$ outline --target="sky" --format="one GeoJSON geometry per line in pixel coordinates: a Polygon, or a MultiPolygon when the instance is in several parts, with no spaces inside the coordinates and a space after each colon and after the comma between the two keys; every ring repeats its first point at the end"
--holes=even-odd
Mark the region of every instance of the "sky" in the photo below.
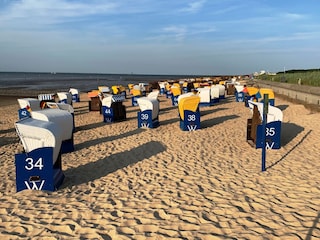
{"type": "Polygon", "coordinates": [[[148,0],[0,0],[0,71],[60,72],[81,73],[160,74],[227,75],[249,74],[263,70],[271,72],[275,72],[292,69],[302,69],[319,68],[320,58],[320,0],[314,0],[148,0]]]}

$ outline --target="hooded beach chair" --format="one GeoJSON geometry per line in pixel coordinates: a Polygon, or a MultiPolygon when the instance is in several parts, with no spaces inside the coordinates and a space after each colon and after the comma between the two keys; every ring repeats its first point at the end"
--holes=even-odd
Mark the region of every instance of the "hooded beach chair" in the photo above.
{"type": "Polygon", "coordinates": [[[211,92],[210,88],[206,87],[202,87],[204,88],[197,88],[198,93],[200,98],[200,102],[199,104],[200,108],[202,106],[211,106],[211,92]]]}
{"type": "Polygon", "coordinates": [[[40,105],[41,101],[39,99],[35,98],[20,98],[18,99],[17,99],[20,109],[19,108],[18,113],[19,119],[20,119],[28,117],[31,117],[30,113],[32,112],[30,111],[36,111],[41,110],[41,106],[40,105]]]}
{"type": "Polygon", "coordinates": [[[61,149],[63,130],[56,124],[50,121],[46,121],[30,118],[24,118],[15,123],[15,128],[23,146],[25,152],[21,153],[15,154],[16,180],[16,188],[18,192],[25,189],[34,190],[41,190],[54,191],[62,184],[64,177],[62,170],[61,155],[61,149]]]}
{"type": "Polygon", "coordinates": [[[75,102],[80,102],[80,94],[78,89],[74,88],[70,88],[69,91],[71,93],[72,97],[72,101],[75,102]]]}
{"type": "Polygon", "coordinates": [[[210,90],[211,103],[213,104],[214,103],[219,102],[219,99],[220,89],[218,85],[211,85],[210,90]]]}
{"type": "Polygon", "coordinates": [[[172,94],[171,89],[172,85],[168,83],[165,85],[165,88],[166,98],[172,98],[172,94]]]}
{"type": "Polygon", "coordinates": [[[63,103],[67,104],[72,105],[72,94],[69,92],[59,92],[57,93],[58,101],[59,103],[63,103]]]}
{"type": "Polygon", "coordinates": [[[192,131],[200,129],[200,113],[199,109],[200,97],[197,95],[190,95],[187,93],[190,96],[182,96],[186,94],[182,94],[180,98],[178,100],[178,106],[180,121],[180,128],[184,131],[192,131]]]}
{"type": "Polygon", "coordinates": [[[252,113],[252,118],[248,119],[247,126],[247,140],[249,143],[252,142],[256,148],[262,148],[263,142],[263,136],[265,132],[266,147],[270,149],[279,149],[281,146],[280,140],[281,136],[281,125],[283,118],[283,114],[280,108],[275,107],[270,104],[268,106],[268,112],[266,115],[267,119],[266,120],[266,130],[264,131],[262,123],[264,119],[264,113],[263,115],[264,107],[264,103],[260,102],[255,102],[249,99],[248,103],[250,109],[252,113]]]}
{"type": "Polygon", "coordinates": [[[132,95],[133,95],[131,99],[132,105],[133,106],[138,106],[137,99],[141,97],[142,97],[142,91],[139,85],[134,85],[132,91],[131,90],[132,95]]]}
{"type": "Polygon", "coordinates": [[[173,106],[177,106],[178,104],[177,98],[178,100],[178,98],[181,94],[181,88],[179,84],[173,84],[171,87],[171,94],[172,92],[171,96],[172,104],[173,106]]]}
{"type": "Polygon", "coordinates": [[[248,90],[242,85],[235,85],[235,94],[236,102],[244,102],[245,98],[245,95],[248,93],[243,91],[246,90],[248,90]]]}
{"type": "Polygon", "coordinates": [[[245,106],[249,108],[248,101],[252,100],[250,101],[258,101],[258,100],[261,96],[258,88],[254,87],[246,87],[246,92],[247,92],[245,96],[245,106]]]}
{"type": "Polygon", "coordinates": [[[219,88],[219,99],[224,99],[225,97],[225,86],[220,84],[215,85],[219,88]]]}
{"type": "Polygon", "coordinates": [[[90,98],[89,105],[89,111],[100,111],[101,113],[101,92],[98,90],[91,90],[91,91],[87,93],[88,97],[90,98]]]}
{"type": "Polygon", "coordinates": [[[154,98],[144,97],[142,97],[137,100],[140,108],[140,110],[138,113],[138,128],[154,128],[159,126],[159,120],[158,115],[159,117],[159,103],[158,99],[154,98]]]}
{"type": "Polygon", "coordinates": [[[100,93],[110,93],[111,90],[110,89],[108,86],[98,86],[98,89],[100,93]]]}
{"type": "Polygon", "coordinates": [[[125,120],[126,118],[126,108],[123,104],[125,97],[125,96],[120,94],[118,95],[105,95],[103,99],[102,100],[102,107],[103,121],[107,123],[115,122],[125,120]]]}
{"type": "Polygon", "coordinates": [[[158,82],[159,87],[160,91],[160,94],[163,95],[165,94],[166,90],[166,86],[167,82],[158,82]]]}

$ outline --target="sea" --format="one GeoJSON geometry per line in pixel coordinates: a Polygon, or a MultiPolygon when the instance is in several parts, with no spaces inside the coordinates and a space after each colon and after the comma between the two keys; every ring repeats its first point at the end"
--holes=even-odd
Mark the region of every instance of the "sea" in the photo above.
{"type": "Polygon", "coordinates": [[[87,73],[68,73],[22,72],[0,72],[0,88],[1,92],[8,90],[13,90],[15,89],[21,91],[25,90],[28,91],[44,90],[67,91],[71,88],[75,88],[82,92],[86,92],[98,88],[98,86],[105,86],[122,85],[126,87],[130,84],[147,83],[168,80],[175,80],[185,78],[191,78],[197,76],[183,75],[166,75],[122,74],[109,74],[87,73]]]}

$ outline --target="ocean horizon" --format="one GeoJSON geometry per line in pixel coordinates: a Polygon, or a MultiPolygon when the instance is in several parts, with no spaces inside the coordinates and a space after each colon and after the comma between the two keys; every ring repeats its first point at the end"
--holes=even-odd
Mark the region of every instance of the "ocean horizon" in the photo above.
{"type": "Polygon", "coordinates": [[[200,75],[172,75],[150,74],[129,74],[85,73],[66,73],[44,72],[0,72],[0,90],[11,89],[40,90],[54,90],[67,91],[71,88],[76,88],[82,91],[89,91],[93,89],[97,89],[98,86],[103,86],[122,85],[126,87],[130,83],[134,84],[141,83],[148,83],[156,81],[171,80],[175,80],[185,78],[192,78],[202,76],[200,75]]]}

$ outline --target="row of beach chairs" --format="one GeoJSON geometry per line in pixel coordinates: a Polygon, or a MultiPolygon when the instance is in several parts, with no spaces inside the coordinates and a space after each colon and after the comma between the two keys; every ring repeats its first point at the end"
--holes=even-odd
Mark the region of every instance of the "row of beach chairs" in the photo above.
{"type": "MultiPolygon", "coordinates": [[[[18,99],[19,107],[19,119],[15,124],[15,128],[23,146],[24,152],[15,155],[16,175],[16,180],[17,192],[25,189],[54,191],[59,188],[64,179],[61,159],[63,154],[74,150],[73,137],[75,128],[74,121],[74,110],[71,104],[75,101],[79,101],[79,98],[73,98],[71,92],[67,93],[55,94],[41,94],[36,98],[26,98],[18,99]]],[[[194,131],[200,129],[200,106],[211,106],[212,104],[212,99],[221,99],[225,98],[225,86],[219,84],[213,86],[199,87],[195,91],[179,92],[173,105],[177,107],[181,130],[186,131],[194,131]],[[211,103],[208,105],[202,104],[205,103],[211,103]]],[[[98,93],[87,95],[99,99],[99,109],[103,116],[103,121],[109,123],[116,121],[121,121],[126,119],[126,110],[123,104],[126,98],[126,94],[123,94],[121,88],[117,87],[110,93],[110,89],[100,88],[98,93]]],[[[159,95],[161,95],[161,90],[153,90],[147,94],[130,96],[135,99],[140,109],[137,114],[138,128],[155,128],[160,125],[159,118],[160,106],[159,95]]],[[[247,106],[253,117],[247,120],[247,141],[257,148],[262,148],[262,130],[261,125],[264,117],[263,112],[264,103],[248,97],[247,106]]],[[[270,94],[272,101],[268,102],[267,126],[269,135],[267,141],[268,148],[276,149],[280,148],[280,138],[282,117],[282,111],[278,108],[274,106],[274,95],[270,94]]],[[[244,87],[235,86],[235,94],[243,92],[244,87]]],[[[247,90],[246,95],[251,97],[250,93],[258,94],[255,89],[247,90]]],[[[270,92],[260,89],[259,93],[263,95],[270,92]]],[[[173,94],[175,90],[172,86],[169,91],[173,94]]]]}

